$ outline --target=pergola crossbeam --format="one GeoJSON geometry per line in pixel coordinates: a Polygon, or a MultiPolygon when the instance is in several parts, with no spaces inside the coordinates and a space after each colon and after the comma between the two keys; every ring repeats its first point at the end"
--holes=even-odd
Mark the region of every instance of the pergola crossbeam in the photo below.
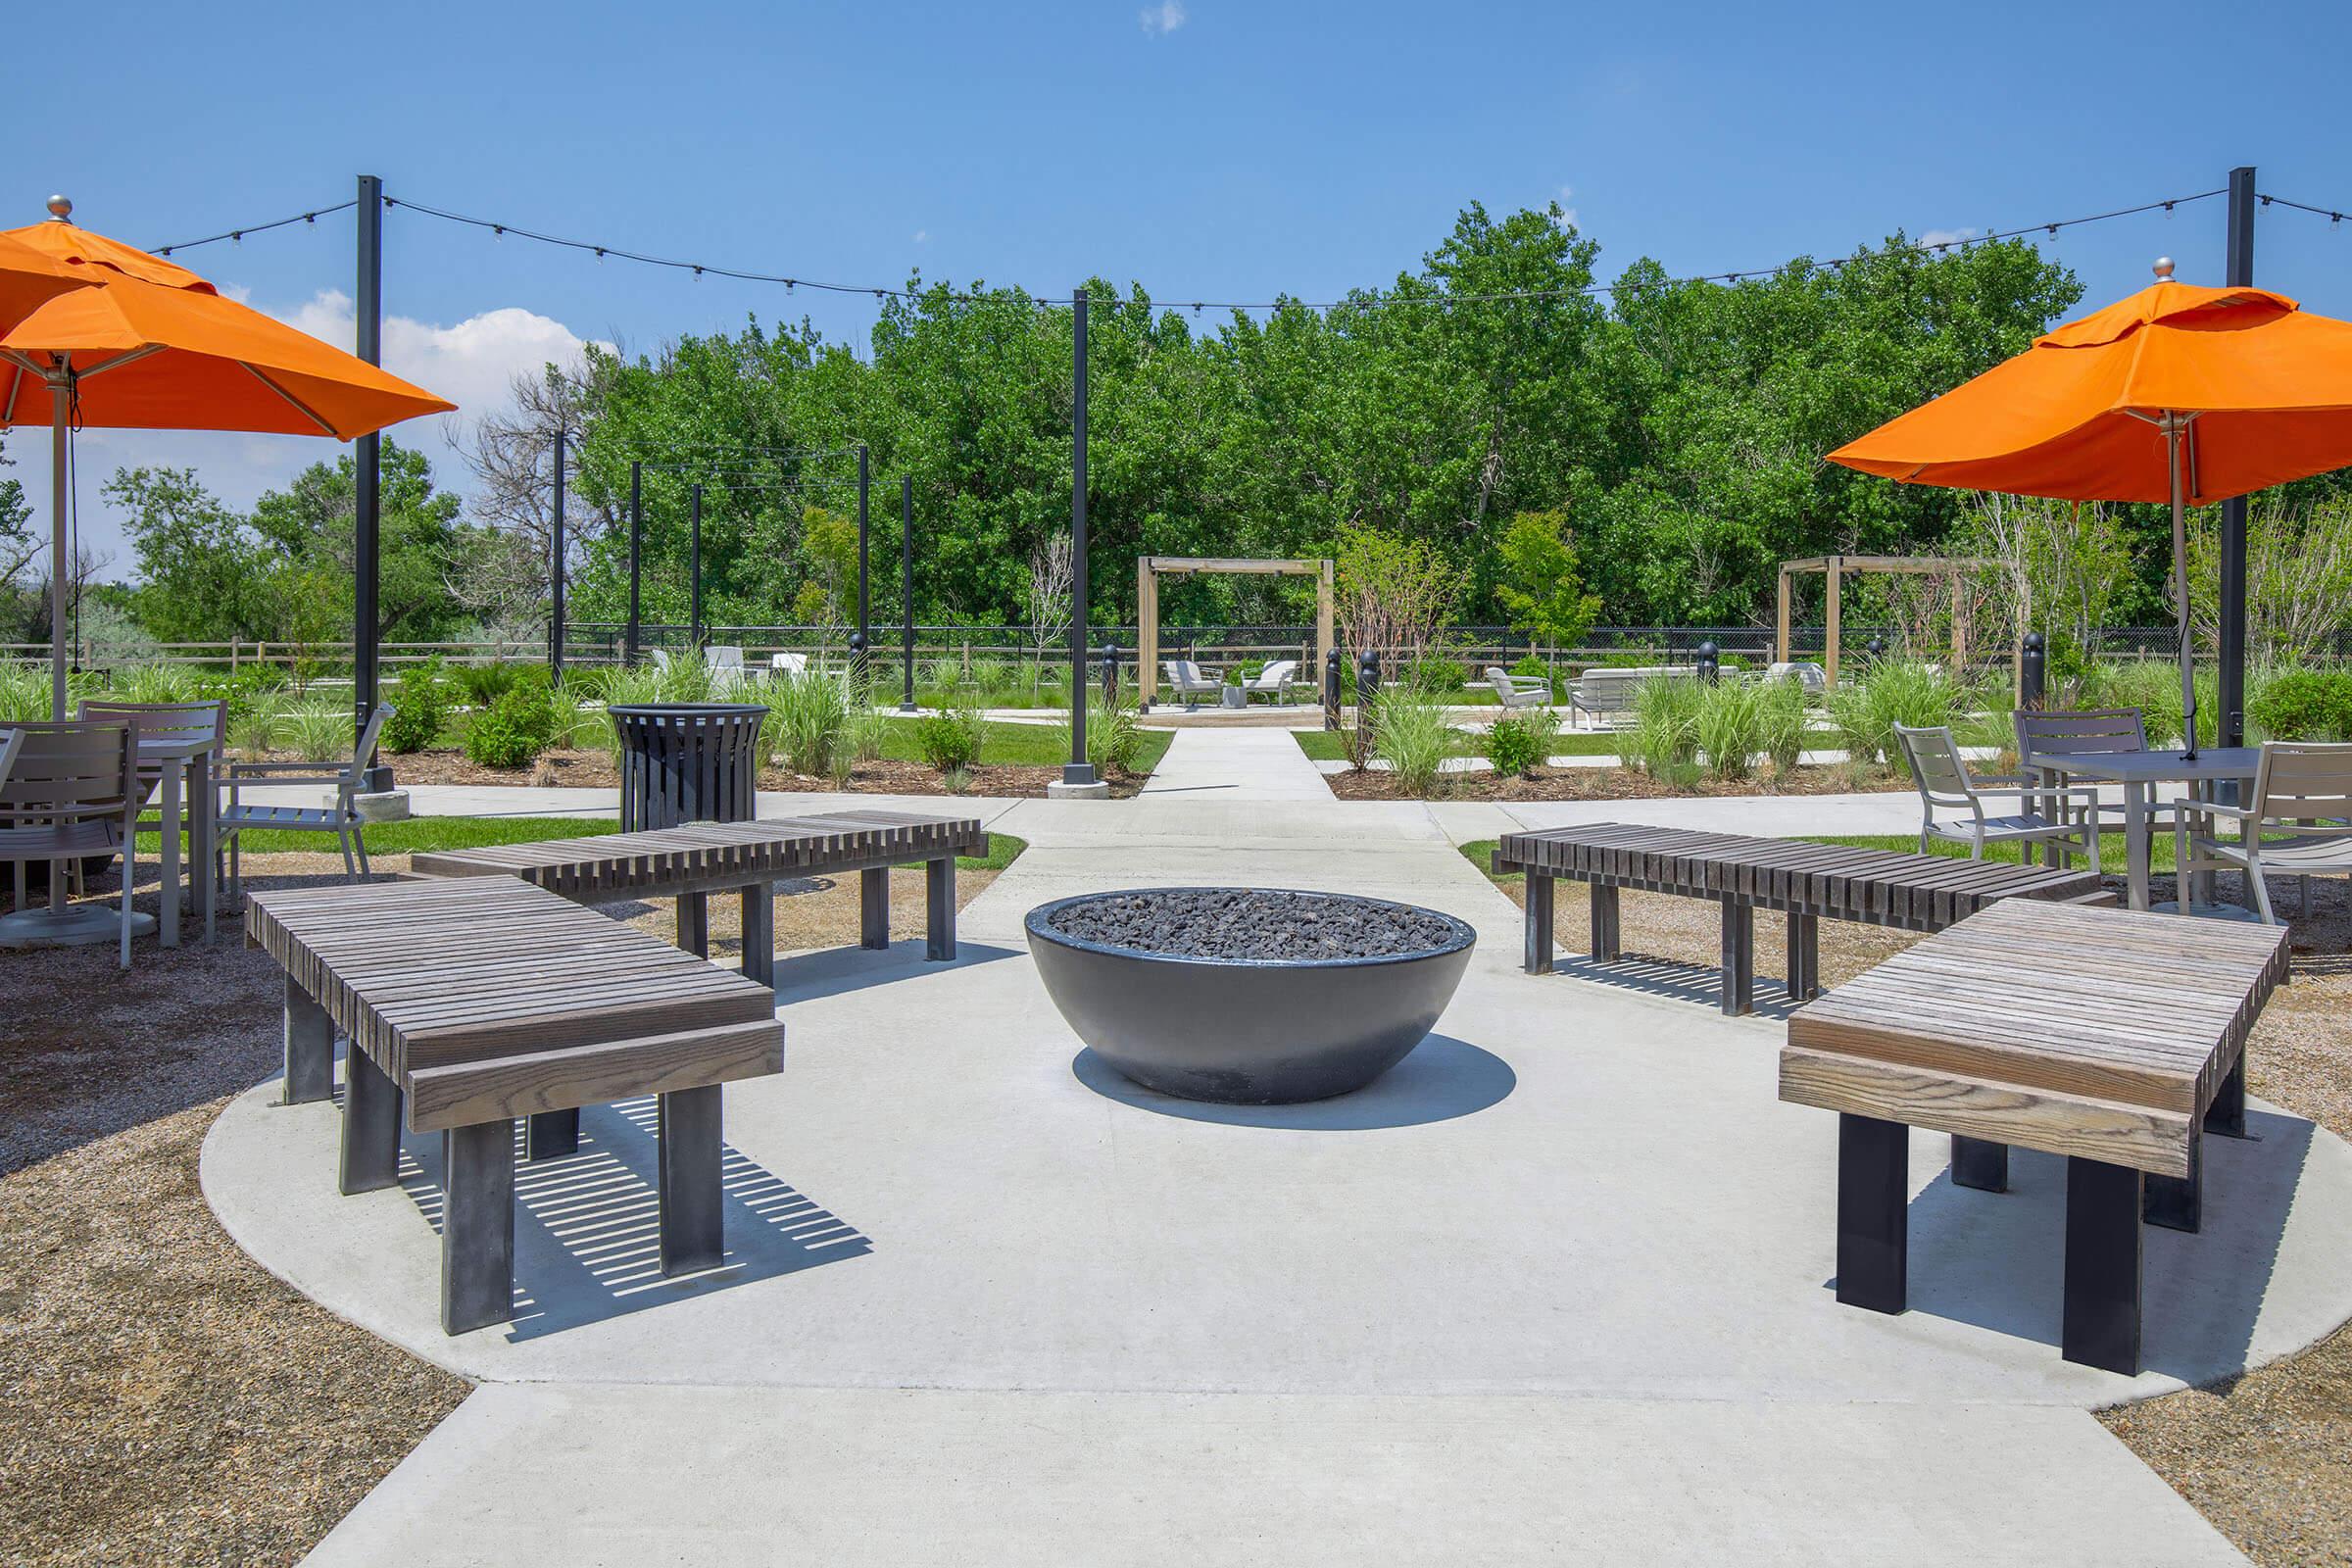
{"type": "MultiPolygon", "coordinates": [[[[1825,576],[1826,644],[1823,667],[1827,684],[1834,687],[1838,679],[1842,580],[1846,574],[1907,574],[1947,576],[1956,583],[1970,572],[1991,564],[1981,558],[1857,555],[1836,555],[1784,561],[1778,577],[1776,662],[1789,662],[1792,632],[1792,577],[1799,572],[1825,576]]],[[[1967,651],[1965,616],[1961,614],[1957,591],[1953,603],[1951,664],[1956,673],[1965,665],[1967,651]]]]}
{"type": "Polygon", "coordinates": [[[1158,586],[1162,575],[1275,575],[1315,576],[1318,590],[1316,674],[1318,678],[1334,645],[1334,563],[1328,559],[1164,558],[1147,556],[1139,558],[1137,571],[1139,636],[1138,659],[1139,701],[1147,711],[1157,695],[1159,640],[1158,586]]]}

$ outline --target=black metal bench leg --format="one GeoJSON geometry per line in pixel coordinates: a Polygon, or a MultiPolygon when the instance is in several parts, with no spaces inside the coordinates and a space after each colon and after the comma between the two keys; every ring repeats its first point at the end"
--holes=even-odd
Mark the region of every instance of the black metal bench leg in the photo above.
{"type": "Polygon", "coordinates": [[[952,961],[956,956],[956,861],[952,856],[926,861],[926,960],[952,961]]]}
{"type": "Polygon", "coordinates": [[[890,871],[888,867],[869,867],[860,872],[861,932],[860,947],[871,950],[887,949],[890,943],[890,871]]]}
{"type": "Polygon", "coordinates": [[[514,1235],[514,1128],[511,1120],[496,1120],[444,1131],[442,1318],[445,1334],[457,1335],[512,1319],[514,1235]]]}
{"type": "Polygon", "coordinates": [[[1786,948],[1786,981],[1788,998],[1800,1003],[1809,1001],[1819,994],[1818,915],[1792,911],[1787,915],[1786,948]]]}
{"type": "Polygon", "coordinates": [[[2246,1137],[2245,1118],[2246,1080],[2244,1055],[2240,1056],[2217,1089],[2215,1096],[2205,1112],[2202,1122],[2203,1130],[2214,1135],[2242,1139],[2246,1137]]]}
{"type": "Polygon", "coordinates": [[[284,981],[284,1103],[293,1104],[331,1100],[333,1076],[333,1024],[323,1009],[289,974],[284,981]]]}
{"type": "Polygon", "coordinates": [[[1907,1305],[1908,1127],[1904,1124],[1840,1112],[1838,1129],[1837,1298],[1840,1302],[1886,1313],[1903,1313],[1907,1305]]]}
{"type": "Polygon", "coordinates": [[[708,957],[708,895],[703,893],[679,895],[676,901],[676,946],[700,957],[708,957]]]}
{"type": "Polygon", "coordinates": [[[2143,1174],[2142,1216],[2147,1223],[2189,1233],[2199,1232],[2201,1219],[2202,1153],[2200,1129],[2192,1129],[2188,1142],[2188,1174],[2179,1178],[2158,1174],[2143,1174]]]}
{"type": "Polygon", "coordinates": [[[1615,962],[1621,957],[1620,888],[1595,884],[1591,888],[1590,933],[1590,956],[1595,963],[1615,962]]]}
{"type": "Polygon", "coordinates": [[[746,977],[772,989],[774,982],[774,892],[772,884],[757,883],[741,889],[742,972],[746,977]]]}
{"type": "Polygon", "coordinates": [[[1552,973],[1554,966],[1554,901],[1555,877],[1531,870],[1525,880],[1525,902],[1523,970],[1529,974],[1552,973]]]}
{"type": "Polygon", "coordinates": [[[1950,1172],[1953,1184],[1958,1187],[1993,1193],[2007,1192],[2008,1148],[2006,1144],[1954,1135],[1951,1141],[1950,1172]]]}
{"type": "Polygon", "coordinates": [[[1721,949],[1722,980],[1721,1011],[1729,1017],[1749,1014],[1753,1006],[1753,906],[1729,898],[1722,900],[1722,926],[1721,949]]]}
{"type": "Polygon", "coordinates": [[[719,1085],[662,1093],[659,1099],[658,1177],[661,1265],[664,1276],[716,1267],[723,1259],[721,1198],[722,1101],[719,1085]]]}
{"type": "Polygon", "coordinates": [[[568,1156],[577,1152],[579,1141],[579,1112],[577,1108],[531,1113],[526,1120],[525,1158],[530,1161],[568,1156]]]}
{"type": "Polygon", "coordinates": [[[2062,1345],[2064,1359],[2132,1376],[2140,1370],[2141,1330],[2141,1232],[2142,1179],[2139,1170],[2070,1155],[2068,1169],[2062,1345]]]}
{"type": "Polygon", "coordinates": [[[342,1194],[349,1195],[395,1186],[398,1182],[401,1096],[399,1086],[355,1043],[346,1053],[346,1089],[342,1128],[339,1187],[342,1194]]]}

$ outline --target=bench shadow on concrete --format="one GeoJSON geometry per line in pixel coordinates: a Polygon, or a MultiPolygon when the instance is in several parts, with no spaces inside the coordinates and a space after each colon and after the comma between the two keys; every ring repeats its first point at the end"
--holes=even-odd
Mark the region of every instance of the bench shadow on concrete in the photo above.
{"type": "MultiPolygon", "coordinates": [[[[2246,1140],[2205,1137],[2202,1229],[2194,1235],[2142,1224],[2143,1368],[2193,1384],[2209,1384],[2244,1369],[2293,1199],[2310,1150],[2314,1126],[2301,1118],[2249,1109],[2246,1140]]],[[[1946,1167],[1911,1201],[1908,1211],[1908,1308],[2059,1348],[2063,1290],[2066,1161],[2062,1156],[2012,1148],[2008,1193],[1995,1194],[1955,1187],[1946,1167]]],[[[1912,1138],[1943,1142],[1941,1135],[1914,1129],[1912,1138]]]]}
{"type": "Polygon", "coordinates": [[[774,967],[775,994],[778,1004],[800,1003],[926,975],[952,972],[1024,956],[1025,952],[959,939],[955,959],[935,962],[925,958],[925,940],[918,937],[893,942],[887,950],[867,950],[853,945],[777,957],[774,967]]]}
{"type": "Polygon", "coordinates": [[[1355,1131],[1414,1126],[1471,1115],[1501,1102],[1514,1091],[1518,1079],[1509,1064],[1494,1054],[1450,1036],[1432,1033],[1392,1070],[1364,1089],[1329,1100],[1285,1105],[1243,1105],[1197,1102],[1158,1093],[1130,1080],[1088,1048],[1072,1058],[1072,1074],[1091,1091],[1126,1105],[1176,1118],[1228,1125],[1313,1131],[1355,1131]]]}
{"type": "MultiPolygon", "coordinates": [[[[873,1244],[857,1229],[729,1145],[721,1147],[726,1260],[716,1269],[669,1280],[659,1270],[656,1100],[650,1096],[581,1110],[579,1151],[573,1155],[526,1164],[522,1156],[522,1122],[516,1122],[514,1315],[504,1331],[510,1340],[520,1341],[866,1254],[873,1244]]],[[[403,1135],[401,1184],[438,1235],[443,1218],[442,1141],[437,1135],[403,1135]]]]}
{"type": "MultiPolygon", "coordinates": [[[[1585,954],[1562,953],[1555,957],[1553,974],[1654,997],[1698,1004],[1713,1011],[1720,1008],[1721,971],[1714,967],[1630,953],[1609,963],[1597,963],[1585,954]]],[[[1755,977],[1752,1016],[1768,1019],[1786,1019],[1798,1005],[1788,996],[1784,978],[1759,972],[1755,977]]]]}

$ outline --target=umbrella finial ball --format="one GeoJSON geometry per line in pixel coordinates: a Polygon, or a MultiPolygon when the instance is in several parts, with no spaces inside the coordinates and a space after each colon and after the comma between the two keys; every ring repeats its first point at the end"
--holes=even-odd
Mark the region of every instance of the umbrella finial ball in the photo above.
{"type": "Polygon", "coordinates": [[[2153,266],[2153,272],[2159,281],[2174,281],[2175,263],[2171,257],[2158,257],[2153,266]]]}
{"type": "Polygon", "coordinates": [[[70,221],[74,206],[72,200],[63,194],[53,194],[47,199],[46,207],[53,220],[64,222],[70,221]]]}

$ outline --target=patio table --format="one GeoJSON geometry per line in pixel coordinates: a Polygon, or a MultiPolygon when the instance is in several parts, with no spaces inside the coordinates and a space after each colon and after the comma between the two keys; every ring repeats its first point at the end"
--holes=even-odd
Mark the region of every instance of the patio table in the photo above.
{"type": "Polygon", "coordinates": [[[180,913],[180,834],[183,824],[189,836],[187,872],[192,909],[203,917],[206,940],[215,936],[217,893],[214,872],[214,847],[217,836],[218,800],[211,779],[218,742],[208,735],[143,739],[137,745],[140,762],[160,771],[159,817],[161,852],[159,945],[168,948],[178,946],[180,913]]]}
{"type": "Polygon", "coordinates": [[[2258,748],[2203,748],[2192,760],[2180,750],[2073,754],[2043,758],[2026,756],[2020,765],[2035,770],[2046,784],[2058,783],[2061,775],[2122,785],[2128,860],[2128,905],[2136,911],[2149,909],[2150,835],[2154,786],[2164,783],[2184,783],[2194,799],[2210,799],[2215,785],[2226,780],[2251,781],[2258,771],[2260,753],[2258,748]]]}

